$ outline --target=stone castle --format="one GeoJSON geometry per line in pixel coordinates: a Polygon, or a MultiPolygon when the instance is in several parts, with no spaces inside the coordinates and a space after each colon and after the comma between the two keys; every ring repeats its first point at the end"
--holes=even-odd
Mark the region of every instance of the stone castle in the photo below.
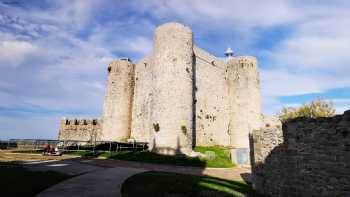
{"type": "Polygon", "coordinates": [[[190,28],[178,23],[168,23],[155,28],[153,52],[134,65],[129,59],[121,59],[111,62],[108,67],[108,78],[102,118],[87,120],[75,119],[62,119],[59,134],[59,140],[88,140],[92,139],[106,141],[125,141],[130,138],[140,142],[149,142],[149,149],[159,153],[168,154],[184,153],[189,154],[194,146],[210,146],[217,145],[231,147],[238,155],[249,155],[249,134],[261,127],[263,120],[261,113],[260,90],[258,66],[256,58],[249,56],[233,56],[231,51],[227,51],[225,59],[216,57],[193,44],[193,33],[190,28]]]}

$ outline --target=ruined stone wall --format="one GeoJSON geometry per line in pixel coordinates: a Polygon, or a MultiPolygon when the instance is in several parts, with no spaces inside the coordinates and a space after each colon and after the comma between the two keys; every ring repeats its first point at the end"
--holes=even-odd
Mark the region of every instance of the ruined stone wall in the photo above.
{"type": "Polygon", "coordinates": [[[132,127],[131,138],[132,138],[139,142],[150,142],[150,137],[151,129],[153,129],[150,118],[151,107],[152,85],[151,66],[152,56],[150,55],[142,60],[137,64],[135,66],[135,75],[134,79],[135,83],[134,92],[133,106],[132,115],[132,127]]]}
{"type": "Polygon", "coordinates": [[[194,47],[195,61],[195,97],[196,101],[195,114],[196,132],[195,136],[196,140],[196,146],[212,146],[217,145],[226,146],[230,146],[229,132],[230,110],[228,95],[228,87],[226,82],[227,78],[227,75],[225,62],[211,55],[198,47],[194,47]]]}
{"type": "Polygon", "coordinates": [[[231,108],[230,132],[231,140],[231,145],[235,148],[240,148],[249,149],[249,135],[252,131],[260,128],[261,124],[261,112],[260,89],[259,75],[257,61],[255,57],[247,56],[240,56],[242,57],[237,57],[229,61],[227,65],[228,75],[229,97],[229,104],[231,108]]]}
{"type": "Polygon", "coordinates": [[[252,157],[253,187],[260,192],[273,196],[332,196],[349,196],[350,192],[350,110],[341,115],[330,118],[309,119],[301,118],[296,119],[283,124],[283,131],[275,127],[266,128],[254,132],[251,139],[252,150],[252,157]]]}
{"type": "Polygon", "coordinates": [[[58,140],[68,140],[89,141],[100,141],[102,136],[101,135],[101,129],[102,121],[99,119],[68,119],[64,118],[61,120],[58,138],[58,140]]]}
{"type": "Polygon", "coordinates": [[[102,140],[121,141],[126,140],[130,137],[131,129],[132,103],[133,96],[134,92],[133,88],[134,86],[134,64],[127,60],[118,60],[110,63],[108,67],[108,78],[104,103],[103,114],[103,133],[102,140]]]}
{"type": "Polygon", "coordinates": [[[192,148],[192,142],[193,132],[192,128],[193,118],[193,67],[193,36],[190,28],[178,23],[168,23],[158,27],[155,31],[154,42],[154,48],[152,69],[152,79],[151,122],[153,129],[150,142],[150,148],[157,152],[167,154],[175,154],[179,152],[186,153],[190,152],[192,148]]]}

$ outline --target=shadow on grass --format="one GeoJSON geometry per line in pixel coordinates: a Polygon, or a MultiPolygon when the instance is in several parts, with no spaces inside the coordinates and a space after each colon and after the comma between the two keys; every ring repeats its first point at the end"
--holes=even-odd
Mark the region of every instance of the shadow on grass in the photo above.
{"type": "Polygon", "coordinates": [[[150,171],[134,175],[125,181],[122,186],[122,196],[125,197],[147,196],[160,197],[177,196],[190,197],[201,197],[214,196],[218,197],[239,196],[263,196],[253,191],[250,186],[242,182],[233,181],[211,177],[179,174],[175,173],[150,171]]]}
{"type": "Polygon", "coordinates": [[[15,164],[15,162],[0,162],[0,178],[1,192],[1,196],[34,196],[40,192],[51,186],[55,184],[71,177],[65,174],[51,171],[47,171],[43,172],[39,171],[31,171],[20,166],[15,164]]]}
{"type": "Polygon", "coordinates": [[[150,163],[161,164],[184,166],[204,167],[206,166],[206,162],[198,158],[187,157],[183,155],[171,156],[158,154],[151,152],[147,151],[137,152],[123,151],[125,152],[105,153],[100,156],[102,156],[113,159],[121,160],[134,161],[150,163]]]}

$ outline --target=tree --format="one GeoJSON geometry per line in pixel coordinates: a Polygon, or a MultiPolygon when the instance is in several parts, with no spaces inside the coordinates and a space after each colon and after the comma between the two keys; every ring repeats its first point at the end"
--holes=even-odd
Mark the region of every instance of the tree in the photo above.
{"type": "Polygon", "coordinates": [[[294,118],[301,117],[317,118],[322,117],[330,117],[335,115],[335,110],[331,101],[323,100],[319,98],[317,98],[309,103],[305,103],[299,107],[293,108],[295,107],[283,107],[279,114],[278,115],[281,121],[286,121],[294,118]]]}

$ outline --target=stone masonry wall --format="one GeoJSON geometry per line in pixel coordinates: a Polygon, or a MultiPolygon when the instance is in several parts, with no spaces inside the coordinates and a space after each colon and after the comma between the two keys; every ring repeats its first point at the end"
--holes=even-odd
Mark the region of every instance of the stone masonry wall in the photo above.
{"type": "Polygon", "coordinates": [[[195,136],[196,146],[215,146],[213,145],[229,146],[230,144],[229,134],[230,108],[228,101],[228,87],[226,82],[227,78],[226,67],[225,62],[211,55],[202,49],[194,46],[195,62],[195,97],[196,101],[195,114],[196,132],[195,136]]]}
{"type": "Polygon", "coordinates": [[[101,129],[102,121],[99,119],[68,119],[64,118],[61,120],[58,138],[58,140],[69,140],[88,141],[100,141],[101,139],[101,129]]]}
{"type": "Polygon", "coordinates": [[[108,77],[106,90],[104,102],[103,114],[102,119],[103,117],[103,137],[102,135],[103,140],[107,140],[122,141],[126,140],[130,137],[131,129],[132,105],[133,96],[134,92],[134,65],[131,61],[124,59],[120,59],[122,60],[113,61],[109,64],[108,69],[108,77]]]}
{"type": "Polygon", "coordinates": [[[235,148],[240,148],[249,149],[249,135],[252,131],[260,128],[261,124],[261,112],[260,89],[259,75],[257,61],[255,57],[247,56],[240,56],[228,62],[227,68],[228,72],[229,100],[230,98],[229,104],[231,108],[230,123],[230,127],[231,145],[235,148]]]}
{"type": "Polygon", "coordinates": [[[152,76],[151,123],[153,128],[151,134],[150,147],[153,151],[164,154],[176,154],[180,152],[186,154],[192,151],[193,123],[193,34],[190,28],[178,23],[168,23],[158,27],[155,31],[154,40],[153,63],[151,67],[152,76]]]}
{"type": "Polygon", "coordinates": [[[350,109],[343,114],[330,118],[309,119],[303,118],[295,119],[283,124],[283,131],[277,127],[265,128],[254,132],[251,138],[251,150],[253,181],[253,187],[260,192],[272,196],[282,196],[286,197],[293,196],[350,196],[350,109]]]}
{"type": "Polygon", "coordinates": [[[154,129],[150,123],[151,122],[150,117],[151,110],[152,88],[151,68],[152,64],[152,56],[150,55],[145,58],[135,65],[135,75],[134,80],[135,82],[132,114],[132,121],[131,138],[132,138],[139,142],[149,142],[150,138],[151,129],[154,129]]]}

